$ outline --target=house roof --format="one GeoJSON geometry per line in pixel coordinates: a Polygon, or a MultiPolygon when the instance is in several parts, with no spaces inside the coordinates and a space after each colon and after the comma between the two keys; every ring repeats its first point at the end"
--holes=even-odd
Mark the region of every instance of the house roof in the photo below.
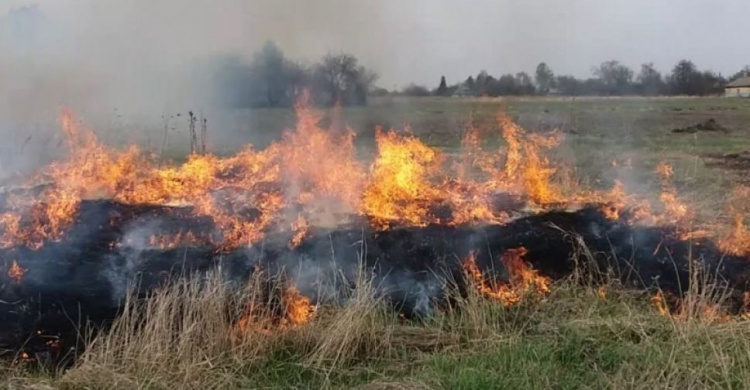
{"type": "Polygon", "coordinates": [[[742,77],[733,81],[726,85],[726,87],[750,87],[750,77],[742,77]]]}

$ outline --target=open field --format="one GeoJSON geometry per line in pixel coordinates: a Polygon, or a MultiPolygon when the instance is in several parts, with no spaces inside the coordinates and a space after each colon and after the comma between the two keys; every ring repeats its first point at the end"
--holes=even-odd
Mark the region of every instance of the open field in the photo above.
{"type": "MultiPolygon", "coordinates": [[[[366,288],[355,289],[342,304],[319,308],[311,322],[291,327],[264,324],[264,312],[256,316],[257,323],[238,340],[235,323],[220,308],[255,299],[250,288],[247,296],[233,297],[218,280],[203,286],[187,281],[160,292],[150,305],[144,323],[131,312],[118,320],[111,332],[97,339],[75,367],[63,373],[27,363],[0,368],[5,388],[288,388],[449,389],[502,388],[677,388],[745,388],[750,381],[750,328],[746,319],[707,315],[701,308],[722,298],[706,294],[690,297],[686,316],[663,314],[648,292],[631,292],[614,281],[603,287],[591,286],[573,277],[554,283],[548,296],[532,296],[508,307],[479,295],[456,296],[453,305],[419,321],[398,317],[366,288]]],[[[663,161],[673,165],[678,196],[690,206],[699,221],[729,221],[728,202],[732,186],[750,181],[745,168],[750,167],[750,131],[750,99],[698,98],[645,99],[641,98],[591,99],[547,99],[491,100],[417,99],[374,101],[369,107],[342,108],[340,118],[358,134],[355,142],[362,160],[373,158],[375,125],[398,128],[408,125],[417,137],[449,154],[458,151],[465,128],[480,128],[487,134],[499,134],[495,114],[501,108],[519,121],[529,132],[560,129],[566,140],[549,156],[572,168],[577,179],[594,188],[610,188],[616,179],[624,182],[628,192],[656,194],[660,185],[654,166],[663,161]],[[673,132],[711,119],[726,129],[678,133],[673,132]]],[[[273,109],[231,113],[230,125],[215,139],[214,150],[220,154],[231,154],[246,140],[262,147],[279,138],[281,129],[294,127],[294,111],[273,109]]],[[[174,159],[185,158],[182,140],[175,140],[165,154],[174,159]]],[[[503,144],[500,135],[487,137],[489,143],[503,144]]],[[[358,286],[369,286],[364,275],[358,286]]]]}

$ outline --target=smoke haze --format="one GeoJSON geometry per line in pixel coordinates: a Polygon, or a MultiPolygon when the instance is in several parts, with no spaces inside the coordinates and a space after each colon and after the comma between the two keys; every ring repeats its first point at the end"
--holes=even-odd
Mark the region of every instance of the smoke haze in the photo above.
{"type": "Polygon", "coordinates": [[[228,53],[249,57],[267,40],[275,40],[289,57],[310,63],[328,52],[348,51],[380,75],[379,85],[390,89],[414,82],[434,86],[444,74],[452,84],[484,68],[493,74],[521,71],[532,72],[537,63],[545,60],[557,74],[589,75],[592,66],[614,58],[636,69],[642,62],[652,62],[665,73],[681,58],[691,59],[700,67],[731,75],[749,61],[745,52],[738,50],[737,41],[750,34],[750,25],[737,18],[750,13],[750,1],[666,0],[660,2],[623,0],[521,1],[387,0],[383,1],[231,0],[142,0],[120,1],[84,0],[4,0],[0,6],[0,44],[1,134],[18,134],[13,142],[22,143],[37,129],[49,127],[60,105],[68,104],[92,122],[118,116],[155,118],[197,108],[208,109],[211,98],[204,69],[210,59],[228,53]]]}

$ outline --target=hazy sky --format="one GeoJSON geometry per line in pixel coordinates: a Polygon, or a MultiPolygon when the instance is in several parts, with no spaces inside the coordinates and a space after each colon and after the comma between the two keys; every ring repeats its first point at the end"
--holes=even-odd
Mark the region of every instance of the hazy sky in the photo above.
{"type": "Polygon", "coordinates": [[[727,75],[750,63],[748,47],[750,4],[749,0],[438,0],[24,0],[0,0],[0,16],[17,6],[38,4],[56,33],[70,37],[47,62],[72,58],[83,67],[118,69],[122,74],[136,76],[154,69],[178,69],[190,60],[221,52],[237,52],[249,55],[266,40],[273,39],[292,57],[313,61],[326,52],[343,50],[354,54],[381,75],[379,84],[387,88],[404,85],[411,81],[433,85],[444,75],[453,83],[484,69],[493,74],[524,70],[531,73],[538,62],[546,61],[556,73],[589,76],[591,67],[605,60],[617,59],[638,70],[640,63],[653,61],[660,70],[665,71],[681,58],[690,58],[701,68],[709,68],[727,75]]]}

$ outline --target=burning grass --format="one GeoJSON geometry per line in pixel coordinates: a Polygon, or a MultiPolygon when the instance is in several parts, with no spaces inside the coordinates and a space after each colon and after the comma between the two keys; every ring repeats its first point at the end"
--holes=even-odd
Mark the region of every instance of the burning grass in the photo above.
{"type": "MultiPolygon", "coordinates": [[[[59,257],[58,271],[92,272],[91,284],[70,293],[74,300],[136,279],[99,280],[105,267],[90,266],[92,259],[127,266],[113,270],[140,275],[150,286],[114,304],[99,296],[105,308],[121,312],[107,316],[96,337],[82,337],[71,369],[38,373],[55,366],[49,357],[20,350],[7,374],[9,383],[32,386],[36,380],[55,387],[86,388],[382,387],[735,387],[748,382],[747,338],[743,317],[726,314],[748,312],[744,261],[748,252],[742,199],[731,202],[734,226],[696,226],[694,210],[677,189],[673,167],[663,162],[652,174],[660,183],[655,202],[626,192],[621,181],[606,189],[582,187],[566,165],[551,158],[550,150],[562,143],[562,132],[530,133],[502,111],[494,118],[504,145],[489,149],[484,128],[465,131],[461,154],[450,155],[415,136],[411,131],[376,130],[377,151],[368,169],[357,156],[352,130],[322,129],[320,113],[300,102],[296,127],[264,150],[249,148],[229,157],[193,153],[183,165],[164,166],[134,147],[118,150],[104,146],[67,111],[60,118],[71,148],[69,159],[53,163],[29,181],[29,188],[2,195],[0,250],[7,254],[4,293],[33,301],[36,289],[52,296],[38,280],[53,280],[32,263],[34,258],[51,267],[50,253],[59,257]],[[333,266],[345,265],[356,251],[360,263],[353,281],[340,280],[334,293],[313,293],[288,274],[268,275],[262,267],[321,263],[325,252],[333,266]],[[462,278],[451,272],[426,278],[436,257],[453,255],[463,260],[462,278]],[[152,230],[145,220],[178,225],[176,233],[152,230]],[[182,263],[196,266],[186,273],[174,275],[176,252],[182,263]],[[400,284],[423,289],[416,298],[396,289],[400,284]]],[[[79,303],[43,312],[54,316],[79,303]]],[[[80,335],[94,335],[78,322],[80,335]]],[[[747,190],[737,189],[735,198],[746,198],[747,190]]]]}

